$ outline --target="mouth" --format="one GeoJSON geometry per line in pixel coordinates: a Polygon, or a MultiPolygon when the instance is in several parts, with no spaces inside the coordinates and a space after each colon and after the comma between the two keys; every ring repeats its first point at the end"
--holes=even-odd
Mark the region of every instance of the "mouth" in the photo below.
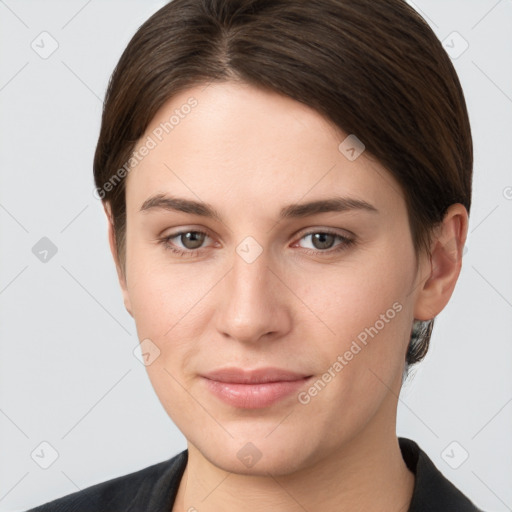
{"type": "Polygon", "coordinates": [[[295,392],[305,385],[313,376],[277,368],[263,368],[252,370],[246,370],[238,368],[226,368],[213,371],[201,376],[210,392],[223,402],[234,407],[248,409],[254,409],[268,407],[295,392]]]}
{"type": "Polygon", "coordinates": [[[304,373],[300,373],[278,368],[271,367],[248,370],[240,368],[230,367],[212,371],[202,376],[213,381],[220,382],[242,384],[260,384],[272,382],[282,382],[297,381],[311,376],[304,373]]]}

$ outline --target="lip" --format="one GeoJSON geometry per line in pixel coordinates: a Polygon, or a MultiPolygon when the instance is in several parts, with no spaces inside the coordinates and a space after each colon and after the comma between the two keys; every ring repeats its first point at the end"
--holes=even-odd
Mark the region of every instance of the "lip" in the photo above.
{"type": "Polygon", "coordinates": [[[311,376],[306,374],[294,372],[287,370],[273,367],[269,367],[250,370],[246,370],[241,368],[231,367],[212,371],[202,376],[208,379],[220,382],[244,384],[258,384],[272,382],[295,381],[311,376]]]}
{"type": "Polygon", "coordinates": [[[268,407],[300,389],[312,376],[275,368],[264,368],[252,370],[245,370],[237,368],[225,368],[208,373],[202,377],[209,391],[222,401],[234,407],[249,409],[254,409],[268,407]]]}

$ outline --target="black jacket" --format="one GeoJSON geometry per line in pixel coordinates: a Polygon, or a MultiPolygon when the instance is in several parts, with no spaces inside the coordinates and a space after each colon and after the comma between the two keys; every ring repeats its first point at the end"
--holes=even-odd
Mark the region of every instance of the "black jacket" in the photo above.
{"type": "MultiPolygon", "coordinates": [[[[26,512],[170,512],[174,503],[181,478],[185,469],[188,457],[188,450],[184,450],[174,457],[132,473],[97,484],[37,507],[26,512]]],[[[482,512],[449,481],[441,473],[429,458],[413,440],[399,437],[399,443],[403,458],[410,470],[415,473],[415,482],[411,504],[407,512],[482,512]]]]}

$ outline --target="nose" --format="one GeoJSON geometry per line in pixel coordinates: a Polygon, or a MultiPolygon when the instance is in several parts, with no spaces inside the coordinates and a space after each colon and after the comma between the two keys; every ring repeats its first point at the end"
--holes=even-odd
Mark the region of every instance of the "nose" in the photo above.
{"type": "Polygon", "coordinates": [[[217,292],[219,292],[216,315],[216,326],[221,335],[246,343],[253,343],[266,339],[276,339],[286,334],[291,328],[291,313],[288,306],[289,294],[275,270],[270,267],[267,256],[264,251],[255,261],[248,262],[235,253],[231,270],[222,281],[222,285],[217,292]]]}

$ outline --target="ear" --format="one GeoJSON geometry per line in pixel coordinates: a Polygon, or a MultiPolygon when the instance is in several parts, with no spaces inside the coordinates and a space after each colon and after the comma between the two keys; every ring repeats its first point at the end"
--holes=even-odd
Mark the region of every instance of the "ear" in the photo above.
{"type": "Polygon", "coordinates": [[[121,287],[125,307],[129,314],[133,317],[129,295],[126,282],[126,278],[121,268],[119,261],[115,240],[114,224],[110,206],[106,201],[103,205],[108,221],[108,236],[110,248],[115,264],[119,282],[121,287]]]}
{"type": "Polygon", "coordinates": [[[442,311],[448,302],[454,290],[462,265],[462,260],[468,227],[468,214],[464,205],[458,203],[450,205],[444,217],[442,223],[436,230],[432,241],[430,258],[421,268],[422,282],[426,276],[430,276],[420,284],[420,288],[415,305],[414,318],[423,321],[432,319],[442,311]]]}

